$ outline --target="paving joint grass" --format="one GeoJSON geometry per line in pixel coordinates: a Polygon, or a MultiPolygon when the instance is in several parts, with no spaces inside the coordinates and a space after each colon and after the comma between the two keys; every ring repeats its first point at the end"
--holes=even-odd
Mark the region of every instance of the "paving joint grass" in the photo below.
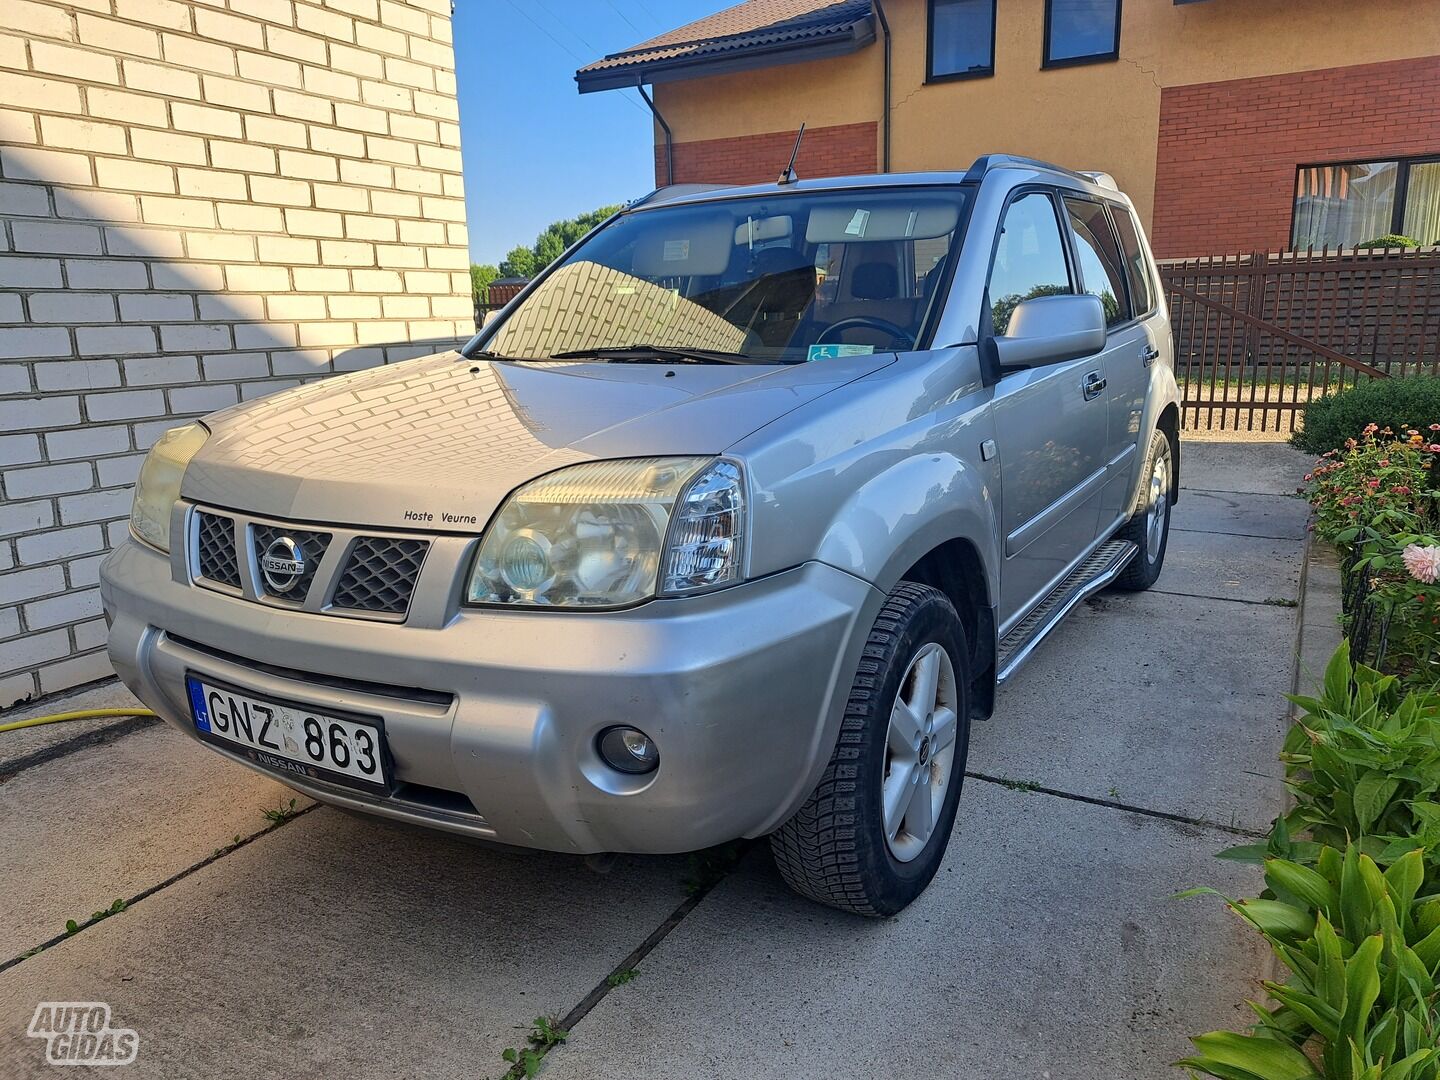
{"type": "Polygon", "coordinates": [[[1252,491],[1225,489],[1197,488],[1188,487],[1182,484],[1180,490],[1184,492],[1190,492],[1198,494],[1239,495],[1254,497],[1265,497],[1290,500],[1298,497],[1292,493],[1279,493],[1271,491],[1252,491]]]}
{"type": "MultiPolygon", "coordinates": [[[[601,979],[555,1026],[566,1034],[567,1038],[537,1050],[537,1057],[543,1059],[554,1047],[568,1042],[578,1024],[611,993],[629,983],[639,974],[638,966],[660,943],[664,941],[705,898],[716,887],[732,873],[756,842],[748,841],[741,845],[730,865],[695,883],[692,892],[633,950],[601,979]]],[[[502,1080],[519,1080],[526,1075],[523,1065],[517,1063],[503,1075],[502,1080]]]]}
{"type": "Polygon", "coordinates": [[[1263,839],[1269,836],[1268,830],[1255,830],[1202,818],[1167,812],[1127,803],[1113,798],[1104,798],[1063,791],[1032,782],[968,771],[964,774],[969,778],[1019,791],[1030,792],[1205,829],[1214,830],[1254,839],[1263,839]]]}
{"type": "Polygon", "coordinates": [[[1184,528],[1172,525],[1170,531],[1173,532],[1196,533],[1206,535],[1217,535],[1233,537],[1239,539],[1253,539],[1275,541],[1287,541],[1297,543],[1304,542],[1295,536],[1275,535],[1261,535],[1245,533],[1238,533],[1226,530],[1217,530],[1184,528]]]}
{"type": "Polygon", "coordinates": [[[1286,609],[1293,609],[1299,607],[1299,601],[1282,597],[1272,597],[1260,599],[1221,596],[1185,591],[1164,590],[1153,587],[1147,591],[1153,594],[1175,596],[1212,601],[1271,607],[1286,609]]]}
{"type": "Polygon", "coordinates": [[[77,921],[73,930],[67,929],[31,949],[0,964],[0,973],[10,970],[26,960],[74,937],[110,917],[127,912],[140,902],[187,878],[202,869],[268,835],[317,808],[321,804],[314,803],[274,819],[264,828],[248,836],[239,838],[220,848],[205,858],[179,871],[158,883],[148,887],[128,898],[123,898],[109,910],[100,912],[82,922],[77,921]]]}

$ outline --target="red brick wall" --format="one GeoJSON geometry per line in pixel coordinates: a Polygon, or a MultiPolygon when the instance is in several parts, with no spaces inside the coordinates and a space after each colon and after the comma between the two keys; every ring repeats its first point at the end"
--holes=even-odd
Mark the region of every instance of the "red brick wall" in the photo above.
{"type": "MultiPolygon", "coordinates": [[[[712,140],[676,141],[674,148],[674,183],[696,182],[742,184],[775,181],[783,170],[795,145],[796,131],[783,131],[712,140]]],[[[877,172],[877,123],[869,122],[806,129],[795,170],[803,178],[869,173],[877,172]]],[[[656,147],[656,184],[666,183],[665,148],[663,142],[656,147]]]]}
{"type": "Polygon", "coordinates": [[[1162,91],[1152,243],[1159,258],[1186,257],[1288,247],[1297,165],[1440,153],[1440,56],[1280,75],[1166,88],[1162,91]]]}

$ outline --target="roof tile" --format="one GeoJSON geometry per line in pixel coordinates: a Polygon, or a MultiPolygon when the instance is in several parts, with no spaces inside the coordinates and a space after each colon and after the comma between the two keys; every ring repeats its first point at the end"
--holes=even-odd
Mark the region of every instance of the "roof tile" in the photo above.
{"type": "Polygon", "coordinates": [[[576,75],[642,66],[659,61],[695,58],[746,51],[757,47],[809,40],[850,33],[854,25],[870,16],[871,0],[749,0],[581,68],[576,75]]]}

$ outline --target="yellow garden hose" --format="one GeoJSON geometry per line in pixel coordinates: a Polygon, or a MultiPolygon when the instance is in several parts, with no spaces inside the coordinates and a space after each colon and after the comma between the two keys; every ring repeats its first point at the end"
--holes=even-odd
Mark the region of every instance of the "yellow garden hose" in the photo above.
{"type": "Polygon", "coordinates": [[[38,717],[6,724],[0,724],[0,734],[21,729],[68,721],[120,717],[153,717],[158,715],[152,711],[143,709],[101,709],[81,710],[38,717]]]}

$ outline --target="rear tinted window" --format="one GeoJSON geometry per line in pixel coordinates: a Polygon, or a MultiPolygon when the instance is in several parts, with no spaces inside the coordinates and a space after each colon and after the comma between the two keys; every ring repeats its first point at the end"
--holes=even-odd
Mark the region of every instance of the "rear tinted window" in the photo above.
{"type": "Polygon", "coordinates": [[[1142,315],[1154,310],[1155,302],[1150,271],[1133,217],[1126,209],[1113,205],[1111,209],[1124,256],[1126,273],[1136,314],[1142,315]]]}
{"type": "Polygon", "coordinates": [[[1107,326],[1113,326],[1131,318],[1125,283],[1123,263],[1118,242],[1111,227],[1103,204],[1066,197],[1064,201],[1076,240],[1077,257],[1085,291],[1100,298],[1105,311],[1107,326]]]}

